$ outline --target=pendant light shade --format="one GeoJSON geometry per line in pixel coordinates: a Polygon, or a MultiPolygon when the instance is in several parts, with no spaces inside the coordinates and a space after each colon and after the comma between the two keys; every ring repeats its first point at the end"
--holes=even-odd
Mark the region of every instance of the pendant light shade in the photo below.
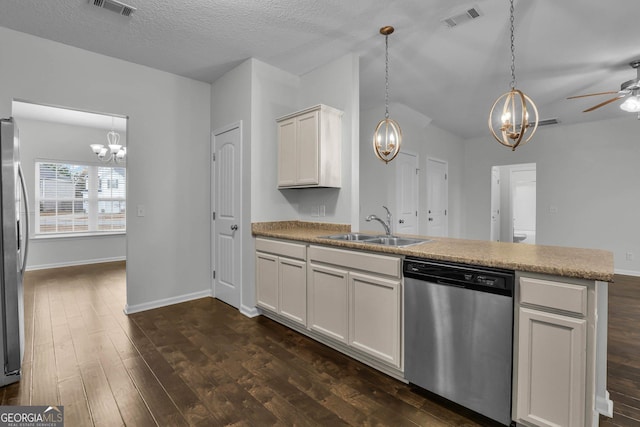
{"type": "Polygon", "coordinates": [[[493,105],[489,119],[489,126],[494,137],[498,142],[510,148],[514,151],[516,147],[527,142],[531,139],[537,128],[538,124],[538,112],[536,107],[532,100],[524,93],[514,88],[508,92],[500,96],[493,105]]]}
{"type": "Polygon", "coordinates": [[[510,0],[510,5],[511,61],[511,90],[500,96],[494,103],[489,116],[488,125],[494,138],[501,144],[511,148],[514,152],[517,147],[530,141],[538,127],[538,112],[534,102],[525,94],[516,88],[515,65],[514,20],[514,1],[510,0]]]}
{"type": "Polygon", "coordinates": [[[399,153],[402,141],[402,133],[400,127],[397,122],[389,117],[388,98],[388,89],[389,85],[388,72],[388,36],[394,32],[393,26],[385,26],[380,29],[380,33],[385,36],[385,118],[378,123],[373,136],[373,148],[376,155],[379,159],[387,163],[393,160],[399,153]]]}

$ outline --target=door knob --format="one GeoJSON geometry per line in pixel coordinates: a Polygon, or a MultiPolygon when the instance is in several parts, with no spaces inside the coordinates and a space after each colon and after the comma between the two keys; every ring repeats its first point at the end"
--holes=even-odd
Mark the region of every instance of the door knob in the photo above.
{"type": "Polygon", "coordinates": [[[234,231],[238,230],[238,225],[235,224],[230,227],[232,231],[234,231]]]}

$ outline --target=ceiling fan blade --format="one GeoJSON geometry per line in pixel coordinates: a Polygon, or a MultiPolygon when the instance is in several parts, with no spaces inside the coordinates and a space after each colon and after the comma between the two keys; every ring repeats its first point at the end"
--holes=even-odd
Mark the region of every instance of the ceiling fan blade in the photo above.
{"type": "Polygon", "coordinates": [[[583,111],[584,112],[589,112],[608,104],[616,101],[624,97],[624,95],[620,95],[622,96],[617,96],[594,106],[583,111]]]}
{"type": "Polygon", "coordinates": [[[567,99],[573,99],[586,97],[599,95],[614,94],[619,92],[617,91],[607,91],[609,92],[604,92],[587,94],[575,96],[568,97],[567,99]]]}

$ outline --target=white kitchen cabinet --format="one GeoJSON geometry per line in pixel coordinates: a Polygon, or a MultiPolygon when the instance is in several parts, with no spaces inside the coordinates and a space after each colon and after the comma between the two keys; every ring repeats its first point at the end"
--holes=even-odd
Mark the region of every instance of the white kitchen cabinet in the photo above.
{"type": "Polygon", "coordinates": [[[308,297],[309,317],[308,328],[343,343],[348,344],[348,270],[321,265],[310,262],[308,269],[308,297]]]}
{"type": "Polygon", "coordinates": [[[256,300],[259,307],[276,313],[292,321],[306,326],[307,317],[306,272],[306,246],[298,244],[267,239],[256,239],[256,300]]]}
{"type": "Polygon", "coordinates": [[[342,112],[326,105],[318,105],[308,109],[285,116],[277,119],[278,131],[278,188],[333,187],[340,188],[341,182],[342,112]]]}
{"type": "Polygon", "coordinates": [[[358,349],[397,368],[401,367],[401,306],[402,302],[401,283],[400,279],[390,279],[361,273],[349,272],[349,299],[350,303],[349,312],[349,344],[358,349]]]}
{"type": "Polygon", "coordinates": [[[401,261],[400,257],[345,250],[311,245],[308,252],[309,264],[308,284],[309,328],[341,342],[377,361],[399,370],[401,369],[402,327],[402,308],[401,261]]]}
{"type": "Polygon", "coordinates": [[[517,391],[514,417],[516,421],[535,426],[547,426],[582,427],[591,423],[590,410],[592,399],[588,399],[587,386],[593,379],[593,375],[588,375],[588,355],[588,325],[593,324],[589,316],[587,286],[525,277],[520,277],[519,304],[517,311],[518,323],[516,349],[517,366],[515,382],[517,391]]]}

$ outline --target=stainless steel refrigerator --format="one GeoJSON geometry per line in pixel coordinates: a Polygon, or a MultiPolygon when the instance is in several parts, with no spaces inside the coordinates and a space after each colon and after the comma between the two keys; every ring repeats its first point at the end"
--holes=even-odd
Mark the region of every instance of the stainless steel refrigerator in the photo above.
{"type": "Polygon", "coordinates": [[[29,217],[26,188],[19,157],[19,133],[14,118],[0,120],[0,213],[1,217],[0,240],[0,247],[2,254],[0,269],[0,348],[2,352],[3,370],[0,374],[0,387],[19,381],[24,350],[24,311],[23,280],[28,249],[28,221],[29,217]]]}

